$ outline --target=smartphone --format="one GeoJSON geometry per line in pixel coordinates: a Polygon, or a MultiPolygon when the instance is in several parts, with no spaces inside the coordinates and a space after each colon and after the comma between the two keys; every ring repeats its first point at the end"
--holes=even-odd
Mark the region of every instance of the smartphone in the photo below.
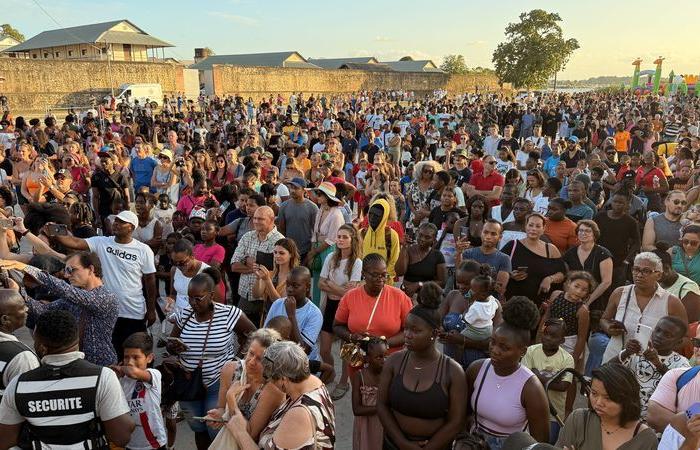
{"type": "Polygon", "coordinates": [[[194,416],[190,419],[194,420],[206,422],[223,423],[227,423],[229,422],[223,419],[219,419],[208,417],[194,416]]]}
{"type": "Polygon", "coordinates": [[[528,266],[518,266],[516,270],[523,272],[527,272],[528,270],[528,266]]]}
{"type": "Polygon", "coordinates": [[[700,414],[700,402],[697,402],[692,405],[686,410],[686,415],[688,419],[692,418],[695,414],[696,415],[700,414]]]}
{"type": "Polygon", "coordinates": [[[646,350],[648,346],[649,341],[650,341],[653,329],[649,326],[640,323],[636,325],[634,338],[638,340],[641,344],[643,349],[646,350]]]}
{"type": "Polygon", "coordinates": [[[274,268],[274,261],[273,254],[264,252],[258,251],[256,255],[256,264],[266,267],[268,270],[272,271],[274,268]]]}
{"type": "Polygon", "coordinates": [[[48,224],[46,227],[46,234],[49,236],[64,236],[68,235],[68,230],[67,225],[63,224],[48,224]]]}
{"type": "Polygon", "coordinates": [[[467,237],[469,236],[469,227],[465,226],[461,226],[463,227],[460,227],[460,238],[467,237]]]}
{"type": "Polygon", "coordinates": [[[14,227],[14,223],[13,219],[4,218],[0,218],[0,226],[1,226],[5,228],[12,228],[14,227]]]}

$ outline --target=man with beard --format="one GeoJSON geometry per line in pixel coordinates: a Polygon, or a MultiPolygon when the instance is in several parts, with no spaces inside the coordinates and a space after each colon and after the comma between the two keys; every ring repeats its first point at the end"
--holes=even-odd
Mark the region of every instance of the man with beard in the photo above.
{"type": "Polygon", "coordinates": [[[669,243],[671,245],[678,245],[680,240],[680,231],[682,227],[680,219],[687,202],[685,193],[681,191],[671,191],[666,198],[664,204],[665,210],[662,214],[658,214],[651,217],[646,221],[642,238],[642,251],[652,251],[656,249],[656,243],[662,241],[669,243]]]}

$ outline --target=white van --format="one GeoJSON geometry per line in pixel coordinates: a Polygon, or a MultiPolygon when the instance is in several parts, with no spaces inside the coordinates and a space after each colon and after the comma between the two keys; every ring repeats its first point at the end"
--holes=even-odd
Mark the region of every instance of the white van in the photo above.
{"type": "MultiPolygon", "coordinates": [[[[141,105],[145,104],[147,100],[150,102],[152,108],[156,108],[161,105],[163,98],[163,94],[161,85],[156,83],[157,84],[122,84],[115,92],[116,104],[120,104],[123,100],[132,106],[136,100],[141,105]]],[[[111,96],[106,96],[105,100],[109,101],[111,96]]]]}

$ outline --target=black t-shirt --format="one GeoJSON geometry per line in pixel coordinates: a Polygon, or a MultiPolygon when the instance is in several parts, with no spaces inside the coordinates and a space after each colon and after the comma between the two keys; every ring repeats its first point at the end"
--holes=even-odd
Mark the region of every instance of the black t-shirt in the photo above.
{"type": "Polygon", "coordinates": [[[1,162],[0,163],[0,169],[4,169],[5,171],[8,176],[12,176],[13,172],[13,166],[10,160],[6,158],[1,162]]]}
{"type": "Polygon", "coordinates": [[[112,204],[115,200],[122,199],[126,199],[126,192],[128,188],[128,181],[122,174],[115,172],[111,175],[101,170],[97,170],[93,175],[92,180],[92,187],[97,189],[99,196],[99,209],[98,214],[103,217],[111,214],[112,208],[112,204]]]}
{"type": "Polygon", "coordinates": [[[507,147],[511,149],[511,151],[516,152],[520,147],[517,139],[516,139],[512,137],[509,139],[504,138],[499,141],[498,145],[498,149],[506,148],[507,147]]]}
{"type": "Polygon", "coordinates": [[[563,152],[560,157],[560,160],[565,162],[568,169],[576,168],[578,160],[586,159],[586,152],[582,150],[578,149],[573,156],[567,151],[563,152]]]}
{"type": "Polygon", "coordinates": [[[613,262],[615,266],[619,266],[628,255],[631,246],[640,244],[640,234],[638,222],[631,216],[627,214],[623,215],[620,219],[612,219],[608,216],[607,211],[602,211],[593,218],[600,228],[601,235],[597,243],[609,250],[613,258],[613,262]]]}

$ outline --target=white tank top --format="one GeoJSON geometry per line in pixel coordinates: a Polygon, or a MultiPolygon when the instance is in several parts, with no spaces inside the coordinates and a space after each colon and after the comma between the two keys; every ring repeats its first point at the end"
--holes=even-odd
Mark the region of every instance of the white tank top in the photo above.
{"type": "Polygon", "coordinates": [[[158,220],[157,218],[153,218],[145,227],[137,227],[134,231],[132,235],[133,238],[143,243],[145,243],[153,239],[155,230],[155,225],[158,220]]]}
{"type": "MultiPolygon", "coordinates": [[[[185,276],[179,268],[176,268],[173,280],[173,286],[176,292],[176,299],[175,310],[178,311],[184,309],[188,304],[188,287],[192,277],[185,276]]],[[[207,264],[202,262],[197,274],[201,273],[206,268],[211,267],[207,264]]]]}
{"type": "Polygon", "coordinates": [[[618,355],[624,346],[623,337],[627,338],[631,338],[635,335],[636,329],[636,325],[641,323],[654,329],[658,321],[663,317],[668,315],[668,302],[670,293],[660,286],[658,286],[656,291],[642,313],[638,305],[634,289],[634,285],[628,285],[623,288],[622,294],[615,315],[615,320],[622,321],[627,331],[623,336],[613,336],[610,340],[603,357],[603,361],[608,361],[612,358],[618,355]],[[626,304],[629,297],[629,305],[626,304]]]}

